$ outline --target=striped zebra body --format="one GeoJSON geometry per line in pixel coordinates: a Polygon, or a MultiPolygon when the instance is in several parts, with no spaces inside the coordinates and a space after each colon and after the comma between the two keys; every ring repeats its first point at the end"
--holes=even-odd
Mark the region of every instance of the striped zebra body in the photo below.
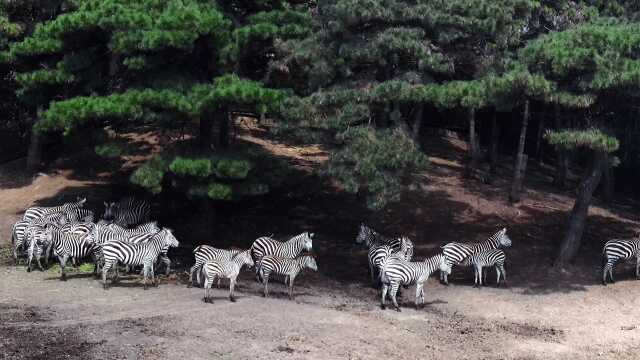
{"type": "Polygon", "coordinates": [[[284,258],[294,258],[301,254],[304,251],[311,251],[314,233],[304,232],[283,243],[275,240],[269,237],[261,237],[255,240],[250,248],[252,257],[254,261],[257,275],[259,281],[259,269],[261,265],[261,260],[264,256],[271,255],[284,258]]]}
{"type": "Polygon", "coordinates": [[[69,222],[69,219],[66,213],[52,213],[43,216],[39,218],[33,219],[32,218],[31,223],[37,226],[43,227],[47,225],[52,224],[57,226],[61,226],[69,222]]]}
{"type": "Polygon", "coordinates": [[[239,249],[220,249],[207,245],[198,245],[193,251],[195,259],[195,264],[190,269],[189,281],[187,286],[192,288],[194,275],[195,273],[197,277],[197,283],[200,284],[200,275],[202,267],[206,262],[216,260],[225,261],[229,261],[236,255],[243,251],[239,249]]]}
{"type": "Polygon", "coordinates": [[[30,272],[32,268],[31,264],[34,257],[35,257],[38,267],[42,272],[43,270],[40,260],[43,254],[46,254],[45,261],[48,265],[48,261],[53,244],[47,233],[46,229],[33,225],[29,227],[27,236],[29,245],[27,250],[28,255],[27,272],[30,272]]]}
{"type": "Polygon", "coordinates": [[[635,257],[636,261],[636,279],[640,279],[640,238],[635,238],[631,239],[616,239],[610,240],[604,245],[603,252],[603,260],[604,264],[603,269],[603,275],[602,279],[603,285],[607,285],[607,274],[609,274],[609,278],[611,283],[615,282],[612,273],[614,264],[621,260],[629,260],[635,257]]]}
{"type": "Polygon", "coordinates": [[[391,297],[394,306],[397,311],[400,311],[396,298],[397,291],[401,285],[416,285],[416,293],[415,304],[417,308],[420,305],[424,305],[424,283],[429,277],[433,273],[438,270],[445,272],[450,271],[445,258],[442,254],[438,254],[421,262],[413,262],[405,261],[402,256],[391,256],[385,261],[381,270],[382,294],[381,305],[382,309],[386,309],[386,297],[388,292],[391,297]]]}
{"type": "Polygon", "coordinates": [[[82,208],[74,209],[65,213],[66,217],[69,222],[78,222],[93,223],[95,217],[93,211],[82,208]]]}
{"type": "MultiPolygon", "coordinates": [[[[506,233],[507,229],[505,228],[497,232],[488,239],[483,242],[477,243],[464,243],[452,242],[442,246],[444,256],[445,256],[447,264],[450,267],[461,264],[466,258],[476,253],[488,250],[496,249],[502,247],[510,247],[512,242],[506,233]]],[[[448,284],[448,273],[441,272],[440,276],[443,283],[448,284]]]]}
{"type": "Polygon", "coordinates": [[[88,222],[70,222],[61,226],[61,231],[69,233],[73,233],[78,235],[82,235],[89,234],[94,230],[95,224],[88,222]]]}
{"type": "Polygon", "coordinates": [[[293,286],[295,278],[304,268],[309,268],[317,272],[317,264],[314,257],[309,254],[304,254],[293,259],[289,258],[279,257],[271,255],[266,255],[262,258],[259,271],[264,287],[264,296],[268,298],[268,285],[269,277],[275,274],[277,274],[285,277],[285,285],[288,281],[289,289],[289,298],[293,300],[293,286]]]}
{"type": "Polygon", "coordinates": [[[31,220],[43,217],[49,214],[58,213],[65,213],[77,209],[83,208],[86,198],[82,198],[84,199],[79,199],[75,202],[70,203],[66,203],[62,205],[54,207],[32,207],[26,210],[23,216],[23,220],[31,220]]]}
{"type": "Polygon", "coordinates": [[[213,282],[217,279],[219,284],[221,278],[226,278],[230,279],[229,297],[230,301],[235,302],[234,291],[237,278],[242,267],[246,265],[250,267],[254,265],[249,249],[245,251],[238,252],[229,259],[225,259],[209,260],[202,265],[202,270],[205,279],[204,290],[204,302],[214,303],[209,295],[213,282]]]}
{"type": "MultiPolygon", "coordinates": [[[[473,254],[464,260],[460,265],[467,266],[474,266],[474,286],[481,286],[487,281],[483,279],[483,267],[494,267],[496,270],[497,279],[495,284],[500,285],[501,275],[505,284],[506,284],[506,272],[504,266],[506,255],[501,249],[491,249],[473,254]]],[[[486,280],[486,272],[484,272],[485,278],[486,280]]]]}
{"type": "Polygon", "coordinates": [[[28,227],[30,226],[31,222],[27,220],[20,220],[15,223],[12,227],[12,232],[11,239],[13,246],[13,250],[14,259],[17,266],[18,260],[18,250],[23,248],[26,244],[25,239],[26,241],[26,232],[28,227]]]}
{"type": "Polygon", "coordinates": [[[392,254],[402,252],[406,261],[410,261],[413,254],[413,244],[410,239],[403,237],[389,239],[385,237],[371,228],[361,223],[359,232],[356,238],[356,244],[362,244],[368,247],[368,255],[369,273],[373,284],[377,286],[377,280],[379,276],[380,265],[386,257],[392,254]]]}
{"type": "Polygon", "coordinates": [[[105,202],[105,212],[103,218],[108,221],[111,221],[120,226],[125,227],[149,221],[151,208],[149,203],[143,200],[138,200],[129,196],[129,198],[125,198],[116,203],[115,202],[109,203],[105,202]]]}
{"type": "MultiPolygon", "coordinates": [[[[102,246],[102,252],[104,259],[104,266],[102,269],[103,285],[105,289],[108,289],[107,279],[107,272],[119,262],[128,265],[143,265],[144,279],[144,288],[147,289],[147,279],[150,273],[152,280],[155,284],[155,276],[153,272],[153,264],[161,253],[166,253],[169,247],[176,247],[180,245],[169,229],[164,229],[154,235],[149,241],[141,243],[136,243],[117,241],[112,241],[107,243],[102,246]]],[[[115,279],[118,275],[116,266],[115,271],[115,279]]]]}
{"type": "Polygon", "coordinates": [[[82,259],[90,255],[93,255],[95,261],[95,253],[96,249],[95,245],[88,241],[86,235],[81,235],[63,232],[60,228],[53,225],[49,225],[46,230],[48,236],[53,245],[54,254],[58,257],[61,269],[61,280],[66,280],[65,266],[67,261],[70,257],[77,259],[82,259]]]}

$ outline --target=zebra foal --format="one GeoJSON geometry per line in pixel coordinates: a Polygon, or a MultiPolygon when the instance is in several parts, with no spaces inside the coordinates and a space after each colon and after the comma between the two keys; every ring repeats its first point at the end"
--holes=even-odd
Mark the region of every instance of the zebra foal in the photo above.
{"type": "Polygon", "coordinates": [[[214,260],[229,261],[237,254],[244,250],[238,249],[220,249],[207,245],[198,245],[193,251],[195,259],[195,264],[190,269],[189,281],[186,287],[192,287],[193,283],[194,273],[197,277],[197,283],[200,284],[200,274],[202,267],[206,262],[214,260]]]}
{"type": "Polygon", "coordinates": [[[609,276],[610,282],[615,283],[612,272],[614,264],[621,260],[628,260],[634,258],[636,259],[636,272],[635,270],[636,279],[640,279],[640,233],[636,238],[630,239],[613,239],[608,241],[603,248],[603,271],[602,282],[606,287],[607,281],[607,273],[609,276]]]}
{"type": "Polygon", "coordinates": [[[312,251],[313,238],[314,233],[305,232],[291,238],[285,242],[280,242],[269,237],[260,237],[254,241],[250,248],[252,259],[254,260],[257,279],[260,280],[259,275],[259,271],[262,258],[267,255],[271,255],[283,258],[294,258],[301,254],[304,251],[312,251]]]}
{"type": "Polygon", "coordinates": [[[504,265],[506,258],[505,252],[500,249],[493,249],[489,250],[483,251],[474,254],[465,259],[461,264],[464,266],[474,266],[474,287],[479,286],[481,287],[486,281],[486,276],[487,272],[484,272],[484,279],[483,276],[483,267],[494,267],[496,271],[496,285],[500,286],[501,275],[505,286],[507,281],[504,265]]]}
{"type": "Polygon", "coordinates": [[[395,310],[399,312],[401,311],[396,299],[396,295],[398,290],[401,285],[416,285],[416,291],[415,304],[416,308],[424,305],[424,290],[423,286],[431,274],[438,270],[442,272],[450,272],[450,268],[447,263],[445,258],[441,253],[425,260],[424,262],[411,262],[405,261],[401,256],[391,256],[386,259],[382,267],[381,274],[382,290],[381,307],[384,311],[386,307],[386,298],[388,292],[391,297],[395,310]]]}
{"type": "Polygon", "coordinates": [[[246,265],[250,267],[254,265],[249,249],[235,254],[231,259],[224,259],[212,260],[205,262],[202,266],[202,270],[205,279],[204,290],[204,303],[213,303],[213,301],[209,295],[213,283],[217,278],[219,286],[220,278],[227,278],[230,280],[229,299],[231,302],[235,302],[235,287],[238,276],[242,267],[246,265]]]}
{"type": "Polygon", "coordinates": [[[269,277],[274,274],[280,275],[285,277],[285,285],[288,281],[289,289],[288,294],[290,299],[293,299],[293,286],[295,278],[303,269],[308,268],[314,271],[318,270],[316,261],[313,255],[309,254],[304,254],[293,259],[289,258],[278,257],[271,255],[263,256],[260,266],[259,273],[264,285],[264,297],[268,297],[268,285],[269,277]]]}
{"type": "MultiPolygon", "coordinates": [[[[54,253],[58,258],[61,270],[61,280],[66,281],[65,267],[67,260],[71,257],[77,259],[81,259],[92,254],[96,262],[96,248],[94,244],[88,241],[86,235],[80,235],[73,233],[69,233],[63,232],[60,228],[53,225],[48,225],[46,231],[48,239],[47,240],[51,242],[53,246],[54,253]]],[[[93,268],[95,273],[97,266],[93,268]]]]}

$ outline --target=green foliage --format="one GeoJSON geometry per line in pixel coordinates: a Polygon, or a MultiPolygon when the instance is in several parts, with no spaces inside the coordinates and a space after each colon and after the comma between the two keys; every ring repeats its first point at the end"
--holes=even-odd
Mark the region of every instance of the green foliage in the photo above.
{"type": "Polygon", "coordinates": [[[125,147],[118,143],[106,143],[104,144],[96,145],[94,148],[95,153],[99,156],[105,158],[117,158],[123,155],[126,151],[125,147]]]}
{"type": "Polygon", "coordinates": [[[224,179],[241,180],[246,178],[248,174],[251,169],[251,163],[245,160],[227,159],[220,159],[214,160],[215,166],[215,174],[217,178],[224,179]]]}
{"type": "Polygon", "coordinates": [[[144,188],[154,194],[159,194],[162,190],[162,182],[169,165],[169,161],[158,156],[155,156],[148,161],[133,172],[130,178],[131,182],[144,188]]]}
{"type": "Polygon", "coordinates": [[[585,148],[597,151],[601,151],[607,153],[615,152],[619,147],[619,141],[613,136],[605,134],[600,129],[593,129],[579,130],[569,130],[551,131],[545,134],[545,138],[553,145],[568,149],[585,148]]]}
{"type": "Polygon", "coordinates": [[[174,173],[181,176],[188,176],[200,178],[206,178],[213,174],[213,168],[212,163],[210,159],[202,158],[186,158],[178,156],[173,160],[169,166],[169,169],[174,173]]]}

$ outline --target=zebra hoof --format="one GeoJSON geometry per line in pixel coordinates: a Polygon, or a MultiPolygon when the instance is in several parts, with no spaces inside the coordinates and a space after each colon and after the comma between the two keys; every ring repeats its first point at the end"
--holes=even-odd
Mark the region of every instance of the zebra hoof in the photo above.
{"type": "Polygon", "coordinates": [[[605,281],[603,281],[602,284],[603,286],[607,286],[607,282],[605,281]]]}
{"type": "Polygon", "coordinates": [[[386,310],[386,306],[384,305],[382,305],[380,306],[382,310],[386,310]]]}
{"type": "Polygon", "coordinates": [[[397,307],[394,309],[398,312],[401,312],[401,309],[398,307],[397,307]]]}
{"type": "Polygon", "coordinates": [[[31,268],[29,266],[27,269],[27,272],[31,272],[31,268]]]}
{"type": "Polygon", "coordinates": [[[236,302],[236,298],[234,297],[230,297],[230,301],[232,302],[236,302]]]}

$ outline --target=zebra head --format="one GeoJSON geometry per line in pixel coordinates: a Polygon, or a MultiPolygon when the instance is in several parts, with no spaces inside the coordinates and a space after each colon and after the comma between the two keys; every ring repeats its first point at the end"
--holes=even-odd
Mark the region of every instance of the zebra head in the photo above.
{"type": "Polygon", "coordinates": [[[82,198],[78,196],[77,198],[76,196],[76,202],[72,205],[75,205],[76,208],[83,208],[83,207],[86,202],[86,197],[82,198]]]}
{"type": "Polygon", "coordinates": [[[315,257],[311,254],[304,254],[300,257],[302,257],[302,262],[304,266],[314,271],[318,271],[317,263],[316,262],[315,257]]]}
{"type": "Polygon", "coordinates": [[[359,232],[356,238],[355,243],[358,244],[363,244],[368,245],[369,241],[374,235],[375,232],[370,228],[363,223],[361,223],[360,226],[359,232]]]}
{"type": "Polygon", "coordinates": [[[178,247],[179,243],[175,236],[173,234],[171,229],[165,228],[160,232],[164,233],[160,236],[163,236],[165,244],[166,245],[170,247],[178,247]]]}
{"type": "Polygon", "coordinates": [[[449,275],[451,274],[451,267],[447,262],[445,256],[441,254],[439,254],[439,259],[438,263],[439,265],[439,269],[441,272],[446,274],[449,275]]]}
{"type": "Polygon", "coordinates": [[[246,250],[238,253],[234,255],[232,259],[237,262],[240,266],[246,265],[248,269],[250,269],[254,266],[254,262],[251,256],[250,250],[246,250]]]}
{"type": "Polygon", "coordinates": [[[305,232],[303,238],[303,250],[306,251],[311,251],[312,249],[312,243],[313,241],[314,233],[305,232]]]}
{"type": "Polygon", "coordinates": [[[113,202],[107,203],[109,202],[104,202],[105,209],[103,217],[104,220],[109,221],[114,221],[116,217],[118,208],[117,203],[113,202]]]}
{"type": "Polygon", "coordinates": [[[509,238],[506,233],[508,229],[504,228],[497,233],[499,234],[496,234],[498,239],[499,245],[505,247],[510,247],[512,244],[512,242],[510,238],[509,238]]]}
{"type": "Polygon", "coordinates": [[[412,258],[414,250],[414,246],[412,241],[407,237],[402,236],[404,237],[401,237],[401,248],[400,252],[403,253],[403,254],[405,261],[410,261],[412,258]]]}

